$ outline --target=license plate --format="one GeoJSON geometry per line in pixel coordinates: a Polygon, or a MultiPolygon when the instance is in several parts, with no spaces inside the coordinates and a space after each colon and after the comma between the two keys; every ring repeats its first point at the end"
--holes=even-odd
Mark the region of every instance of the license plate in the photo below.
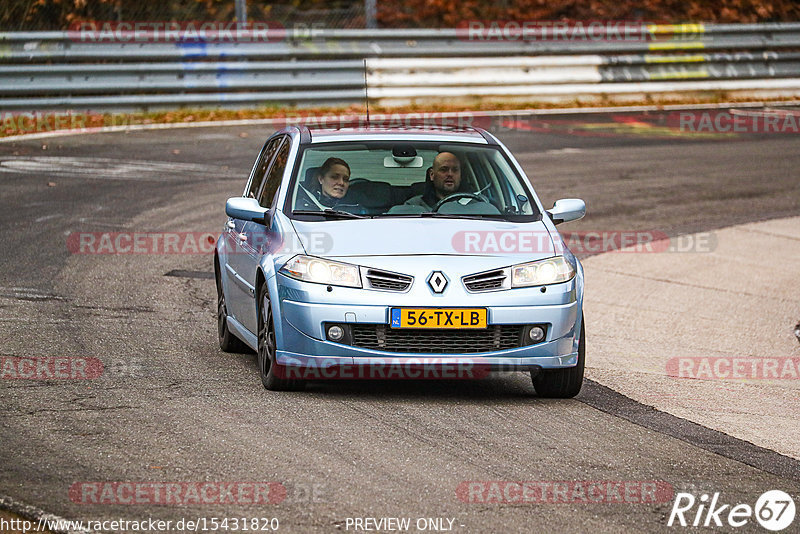
{"type": "Polygon", "coordinates": [[[392,308],[391,313],[391,328],[428,328],[445,329],[454,328],[458,329],[473,328],[487,328],[487,310],[483,308],[392,308]]]}

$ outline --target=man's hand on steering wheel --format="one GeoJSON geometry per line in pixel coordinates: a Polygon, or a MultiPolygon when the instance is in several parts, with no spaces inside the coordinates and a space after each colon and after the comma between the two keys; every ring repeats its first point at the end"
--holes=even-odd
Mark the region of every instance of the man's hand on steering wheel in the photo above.
{"type": "Polygon", "coordinates": [[[442,199],[435,205],[431,211],[432,213],[436,213],[443,205],[450,202],[457,201],[463,198],[469,198],[481,202],[488,202],[485,198],[480,195],[472,193],[455,193],[442,199]]]}

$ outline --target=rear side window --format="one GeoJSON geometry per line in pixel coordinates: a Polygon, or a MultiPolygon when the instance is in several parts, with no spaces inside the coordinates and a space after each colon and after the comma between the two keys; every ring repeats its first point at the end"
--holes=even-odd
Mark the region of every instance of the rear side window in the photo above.
{"type": "Polygon", "coordinates": [[[286,140],[280,147],[269,170],[264,186],[259,198],[259,204],[264,207],[270,207],[275,195],[279,188],[285,170],[287,165],[291,146],[291,139],[285,138],[286,140]]]}
{"type": "Polygon", "coordinates": [[[279,136],[269,142],[262,151],[257,162],[252,178],[245,195],[249,198],[257,198],[258,193],[261,188],[263,182],[270,163],[284,138],[284,136],[279,136]]]}

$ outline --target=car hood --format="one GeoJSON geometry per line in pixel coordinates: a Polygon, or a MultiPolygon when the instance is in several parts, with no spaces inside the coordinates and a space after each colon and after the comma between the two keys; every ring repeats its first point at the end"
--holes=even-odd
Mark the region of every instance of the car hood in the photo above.
{"type": "Polygon", "coordinates": [[[291,221],[307,254],[332,258],[392,256],[439,255],[496,258],[501,257],[509,263],[535,260],[555,255],[553,241],[545,225],[540,221],[523,223],[487,220],[418,218],[381,218],[373,219],[318,221],[291,221]]]}

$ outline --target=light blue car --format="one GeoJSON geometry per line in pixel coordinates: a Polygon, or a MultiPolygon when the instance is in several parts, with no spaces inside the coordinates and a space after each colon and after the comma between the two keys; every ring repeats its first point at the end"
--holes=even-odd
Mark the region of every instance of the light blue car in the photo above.
{"type": "Polygon", "coordinates": [[[555,224],[582,218],[586,207],[580,199],[562,199],[546,212],[522,169],[506,147],[492,135],[478,128],[425,127],[398,129],[376,128],[313,129],[292,125],[270,136],[255,163],[242,195],[226,201],[226,226],[216,245],[214,261],[218,299],[218,330],[221,349],[230,352],[256,351],[262,384],[269,390],[301,389],[310,379],[480,378],[490,372],[529,371],[538,396],[569,398],[579,393],[584,375],[583,268],[557,232],[555,224]]]}

